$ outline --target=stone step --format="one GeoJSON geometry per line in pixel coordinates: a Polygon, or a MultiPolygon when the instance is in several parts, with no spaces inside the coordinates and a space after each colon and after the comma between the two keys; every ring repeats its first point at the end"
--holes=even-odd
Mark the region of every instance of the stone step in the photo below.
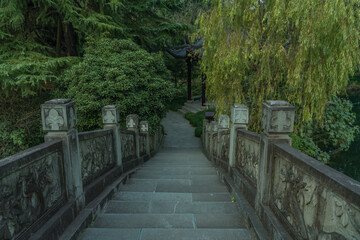
{"type": "Polygon", "coordinates": [[[195,110],[193,111],[197,112],[201,111],[201,103],[186,103],[183,105],[190,109],[195,110]]]}
{"type": "Polygon", "coordinates": [[[149,201],[153,200],[170,201],[195,202],[197,201],[206,202],[230,202],[231,198],[229,193],[177,193],[155,192],[119,192],[114,195],[114,200],[127,201],[149,201]]]}
{"type": "Polygon", "coordinates": [[[183,115],[184,115],[188,112],[187,111],[181,108],[181,109],[176,110],[183,115]]]}
{"type": "Polygon", "coordinates": [[[170,240],[168,239],[175,240],[222,240],[226,239],[227,240],[248,240],[253,239],[249,230],[245,229],[155,229],[149,228],[145,229],[135,228],[131,229],[97,228],[88,228],[83,234],[81,238],[83,240],[99,240],[97,239],[106,240],[170,240]]]}
{"type": "Polygon", "coordinates": [[[200,111],[200,109],[199,109],[193,104],[189,103],[185,103],[183,107],[183,109],[188,110],[190,112],[191,112],[195,113],[200,111]]]}
{"type": "Polygon", "coordinates": [[[111,200],[106,209],[106,213],[121,213],[119,214],[128,213],[139,214],[139,213],[162,214],[232,214],[237,212],[236,204],[230,201],[226,202],[193,202],[171,201],[162,200],[142,201],[123,201],[111,200]]]}
{"type": "Polygon", "coordinates": [[[116,214],[104,213],[94,222],[93,227],[98,228],[222,228],[226,229],[241,228],[245,228],[245,223],[239,214],[116,214]]]}

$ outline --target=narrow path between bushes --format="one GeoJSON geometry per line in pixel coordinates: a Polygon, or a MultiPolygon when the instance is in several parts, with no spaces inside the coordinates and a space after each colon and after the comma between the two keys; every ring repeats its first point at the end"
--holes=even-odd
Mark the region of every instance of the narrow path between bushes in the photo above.
{"type": "Polygon", "coordinates": [[[207,239],[224,239],[228,240],[243,239],[252,239],[250,231],[246,229],[245,224],[225,185],[219,181],[216,168],[209,162],[202,152],[200,139],[194,137],[194,128],[177,112],[168,112],[167,117],[162,121],[167,135],[162,149],[139,169],[121,189],[109,203],[104,213],[99,216],[91,227],[86,229],[80,239],[123,240],[154,240],[169,239],[173,240],[182,239],[192,240],[207,239]]]}

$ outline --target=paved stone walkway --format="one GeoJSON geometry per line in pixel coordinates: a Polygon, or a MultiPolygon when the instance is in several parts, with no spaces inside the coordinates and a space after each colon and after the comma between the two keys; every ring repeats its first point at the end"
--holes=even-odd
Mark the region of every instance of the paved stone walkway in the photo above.
{"type": "Polygon", "coordinates": [[[176,240],[180,239],[193,240],[207,240],[222,239],[227,240],[244,239],[252,239],[250,232],[246,228],[235,204],[231,202],[231,197],[224,184],[219,181],[216,170],[203,154],[200,147],[200,140],[194,137],[194,130],[183,117],[180,113],[169,112],[163,122],[167,136],[162,150],[157,153],[155,157],[146,162],[131,178],[129,182],[121,187],[121,191],[110,201],[104,213],[99,216],[91,227],[81,235],[81,239],[91,240],[93,239],[110,240],[176,240]]]}

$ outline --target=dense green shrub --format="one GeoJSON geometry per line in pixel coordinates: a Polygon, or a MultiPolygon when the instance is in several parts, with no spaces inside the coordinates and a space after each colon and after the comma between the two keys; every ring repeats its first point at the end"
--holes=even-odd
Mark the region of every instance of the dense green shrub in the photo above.
{"type": "Polygon", "coordinates": [[[346,151],[359,132],[359,127],[355,125],[356,115],[351,111],[353,106],[351,102],[348,100],[336,97],[331,101],[329,102],[325,109],[325,113],[321,121],[321,122],[314,121],[310,124],[303,127],[302,133],[298,135],[294,134],[292,136],[292,146],[319,160],[326,163],[330,158],[329,153],[336,149],[346,151]]]}
{"type": "Polygon", "coordinates": [[[193,113],[189,112],[185,114],[185,118],[189,121],[191,125],[195,127],[195,135],[196,137],[200,137],[202,133],[203,121],[205,118],[205,112],[203,111],[199,111],[201,112],[193,113]]]}
{"type": "Polygon", "coordinates": [[[77,105],[78,123],[77,128],[81,131],[86,131],[101,128],[101,108],[106,105],[113,104],[118,105],[120,109],[120,117],[123,122],[128,114],[138,114],[141,120],[149,120],[150,128],[158,125],[161,119],[166,113],[166,103],[170,101],[173,97],[175,89],[172,82],[168,81],[170,75],[163,62],[161,54],[151,54],[141,48],[130,40],[120,40],[105,38],[95,40],[89,38],[88,46],[85,50],[85,54],[82,62],[73,66],[64,73],[59,84],[62,88],[58,89],[57,97],[62,97],[62,93],[65,92],[65,96],[75,101],[77,105]]]}
{"type": "Polygon", "coordinates": [[[10,94],[5,94],[3,90],[0,90],[0,108],[1,106],[0,115],[0,159],[1,159],[18,152],[39,144],[43,142],[43,134],[41,124],[40,104],[41,104],[49,98],[48,94],[43,91],[38,92],[36,98],[32,97],[22,97],[24,98],[17,97],[22,94],[15,91],[10,94]]]}

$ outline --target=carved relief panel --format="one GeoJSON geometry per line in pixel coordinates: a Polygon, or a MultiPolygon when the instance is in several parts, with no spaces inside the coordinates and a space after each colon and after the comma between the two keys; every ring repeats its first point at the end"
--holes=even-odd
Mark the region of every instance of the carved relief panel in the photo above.
{"type": "Polygon", "coordinates": [[[14,239],[22,232],[31,226],[35,222],[43,216],[49,211],[58,208],[58,204],[64,201],[66,197],[63,173],[62,156],[60,152],[53,152],[32,162],[28,165],[18,169],[14,172],[0,179],[0,239],[14,239]]]}
{"type": "Polygon", "coordinates": [[[292,231],[294,236],[299,239],[308,239],[313,240],[318,239],[322,240],[329,239],[360,239],[360,212],[359,205],[355,205],[347,202],[345,198],[335,193],[329,188],[320,183],[315,177],[308,174],[304,171],[288,161],[286,158],[276,154],[275,161],[272,190],[271,194],[272,200],[271,206],[273,210],[281,219],[283,223],[289,226],[292,231]]]}
{"type": "Polygon", "coordinates": [[[238,134],[237,136],[236,149],[236,166],[242,174],[248,177],[251,181],[254,187],[257,185],[257,181],[259,168],[260,154],[260,144],[245,137],[238,134]]]}
{"type": "Polygon", "coordinates": [[[217,155],[218,137],[217,133],[210,134],[212,135],[212,141],[213,139],[212,144],[212,153],[213,157],[215,157],[216,159],[217,155]]]}
{"type": "Polygon", "coordinates": [[[140,155],[145,155],[146,153],[146,135],[144,134],[140,134],[139,137],[140,151],[140,155]]]}
{"type": "Polygon", "coordinates": [[[79,144],[82,169],[82,177],[84,185],[89,183],[107,170],[108,170],[115,164],[112,134],[108,134],[100,137],[88,138],[89,139],[79,141],[79,144]]]}
{"type": "Polygon", "coordinates": [[[134,134],[130,133],[121,133],[121,139],[122,151],[123,161],[124,161],[130,160],[136,158],[136,147],[135,138],[134,134]]]}
{"type": "Polygon", "coordinates": [[[230,132],[228,131],[226,131],[221,133],[220,140],[221,147],[220,148],[220,158],[224,161],[228,162],[229,161],[229,157],[230,139],[230,132]]]}

